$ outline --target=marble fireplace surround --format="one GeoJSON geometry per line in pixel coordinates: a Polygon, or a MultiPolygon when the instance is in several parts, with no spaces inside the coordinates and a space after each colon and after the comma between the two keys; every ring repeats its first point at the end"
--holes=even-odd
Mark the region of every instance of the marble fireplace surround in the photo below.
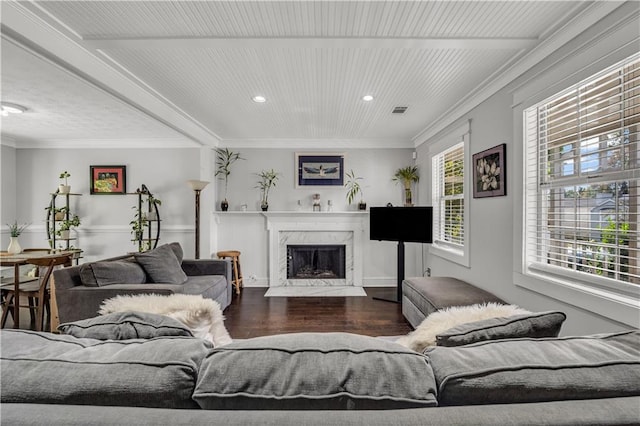
{"type": "Polygon", "coordinates": [[[363,266],[363,241],[365,229],[365,214],[352,212],[265,212],[269,249],[269,287],[290,286],[362,286],[363,266]],[[287,244],[345,244],[345,279],[329,279],[287,280],[287,244]]]}

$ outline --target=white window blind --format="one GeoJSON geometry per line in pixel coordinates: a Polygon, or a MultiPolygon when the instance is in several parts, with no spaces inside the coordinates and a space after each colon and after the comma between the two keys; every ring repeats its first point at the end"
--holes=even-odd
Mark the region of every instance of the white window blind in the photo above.
{"type": "Polygon", "coordinates": [[[638,221],[640,166],[638,137],[640,125],[640,55],[635,55],[622,63],[608,69],[524,111],[524,128],[526,144],[525,209],[526,236],[525,253],[527,267],[572,276],[591,283],[621,288],[629,284],[640,284],[638,237],[638,221]]]}
{"type": "Polygon", "coordinates": [[[432,194],[434,210],[434,240],[458,246],[465,246],[464,212],[464,143],[462,142],[434,156],[432,161],[433,165],[433,183],[432,194]]]}

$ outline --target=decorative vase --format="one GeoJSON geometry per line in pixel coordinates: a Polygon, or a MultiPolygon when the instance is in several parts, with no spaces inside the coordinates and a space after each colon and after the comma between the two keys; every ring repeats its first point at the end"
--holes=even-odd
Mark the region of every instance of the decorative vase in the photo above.
{"type": "Polygon", "coordinates": [[[70,231],[68,230],[64,230],[60,231],[60,239],[65,240],[71,239],[70,238],[70,231]]]}
{"type": "Polygon", "coordinates": [[[405,188],[405,202],[404,206],[406,207],[410,207],[413,206],[412,201],[412,193],[411,188],[405,188]]]}
{"type": "Polygon", "coordinates": [[[19,243],[18,238],[19,237],[10,237],[10,242],[8,247],[7,252],[11,254],[18,254],[22,252],[22,249],[19,243]]]}
{"type": "Polygon", "coordinates": [[[358,209],[362,211],[366,210],[367,205],[366,203],[361,201],[358,205],[358,209]]]}
{"type": "Polygon", "coordinates": [[[221,203],[221,210],[223,211],[227,211],[229,207],[229,204],[227,200],[225,198],[221,203]]]}
{"type": "Polygon", "coordinates": [[[264,211],[268,211],[268,208],[269,206],[267,202],[262,202],[261,205],[261,210],[264,211]]]}
{"type": "Polygon", "coordinates": [[[71,186],[70,185],[66,185],[60,184],[58,190],[59,190],[59,194],[66,194],[70,193],[71,189],[70,190],[71,186]]]}

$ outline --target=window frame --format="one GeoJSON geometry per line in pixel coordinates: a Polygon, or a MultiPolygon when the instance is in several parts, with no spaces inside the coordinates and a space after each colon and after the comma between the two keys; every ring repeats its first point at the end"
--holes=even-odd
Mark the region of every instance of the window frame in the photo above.
{"type": "MultiPolygon", "coordinates": [[[[539,180],[537,176],[533,178],[536,182],[532,185],[531,172],[539,170],[540,165],[538,157],[533,165],[527,163],[531,160],[531,149],[538,149],[540,142],[536,139],[535,147],[528,141],[527,114],[530,109],[558,98],[577,86],[582,86],[615,69],[623,66],[631,61],[638,59],[638,55],[631,55],[625,59],[582,78],[574,83],[567,89],[553,93],[548,93],[544,100],[519,106],[514,111],[514,120],[519,119],[523,143],[522,158],[523,163],[521,212],[522,226],[519,233],[521,238],[520,243],[521,251],[514,256],[515,265],[521,264],[514,271],[514,281],[516,285],[599,314],[623,323],[637,326],[640,309],[640,285],[580,272],[559,266],[548,265],[538,262],[531,262],[528,253],[536,245],[529,242],[535,235],[531,230],[531,224],[538,220],[540,198],[543,191],[539,190],[539,180]],[[535,206],[530,205],[535,200],[535,206]]],[[[580,177],[574,177],[575,173],[566,177],[566,184],[556,186],[590,185],[598,180],[615,181],[635,179],[640,178],[640,168],[629,170],[598,172],[599,177],[587,172],[580,177]]],[[[518,231],[515,236],[518,245],[518,231]]]]}
{"type": "Polygon", "coordinates": [[[471,173],[469,172],[470,168],[470,121],[443,136],[440,141],[431,145],[429,151],[432,167],[431,169],[432,177],[431,201],[434,208],[434,222],[439,221],[440,207],[440,192],[436,187],[436,183],[444,179],[437,174],[440,172],[439,168],[434,166],[436,159],[459,144],[463,144],[464,171],[463,180],[463,195],[461,198],[463,201],[463,222],[464,235],[462,244],[455,244],[445,241],[440,238],[439,231],[434,228],[433,241],[429,249],[429,253],[466,267],[470,267],[470,221],[469,215],[470,197],[469,192],[471,188],[470,181],[471,173]]]}

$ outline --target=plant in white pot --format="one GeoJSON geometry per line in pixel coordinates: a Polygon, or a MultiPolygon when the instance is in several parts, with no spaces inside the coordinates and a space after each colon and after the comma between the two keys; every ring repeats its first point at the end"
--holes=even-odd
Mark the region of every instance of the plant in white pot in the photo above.
{"type": "Polygon", "coordinates": [[[66,240],[70,239],[70,230],[74,227],[80,226],[80,221],[78,216],[74,215],[71,219],[66,219],[62,221],[58,230],[56,233],[61,239],[66,240]]]}
{"type": "Polygon", "coordinates": [[[61,180],[64,179],[64,183],[61,182],[57,191],[61,194],[66,194],[70,193],[71,188],[68,184],[68,178],[72,176],[67,172],[69,171],[63,171],[60,175],[59,177],[61,180]]]}
{"type": "Polygon", "coordinates": [[[9,228],[10,236],[10,242],[8,247],[7,252],[11,254],[18,254],[22,252],[22,249],[18,241],[18,238],[21,234],[30,224],[25,224],[19,225],[15,220],[13,224],[6,224],[9,228]]]}
{"type": "Polygon", "coordinates": [[[224,180],[224,198],[221,202],[221,211],[227,211],[229,205],[227,200],[228,182],[231,171],[231,165],[240,159],[243,159],[238,152],[234,152],[226,148],[216,148],[216,161],[217,169],[214,176],[219,176],[219,179],[224,180]]]}
{"type": "Polygon", "coordinates": [[[347,192],[346,196],[348,204],[351,205],[358,195],[360,195],[360,200],[358,204],[358,210],[366,210],[366,204],[363,200],[363,192],[362,187],[358,181],[363,179],[361,177],[356,177],[354,171],[352,170],[346,173],[346,180],[345,187],[347,188],[347,192]]]}
{"type": "Polygon", "coordinates": [[[276,186],[279,175],[275,170],[271,169],[272,170],[263,170],[259,173],[257,173],[260,179],[256,187],[261,190],[261,208],[263,211],[267,211],[269,206],[268,201],[269,192],[271,188],[276,186]]]}

